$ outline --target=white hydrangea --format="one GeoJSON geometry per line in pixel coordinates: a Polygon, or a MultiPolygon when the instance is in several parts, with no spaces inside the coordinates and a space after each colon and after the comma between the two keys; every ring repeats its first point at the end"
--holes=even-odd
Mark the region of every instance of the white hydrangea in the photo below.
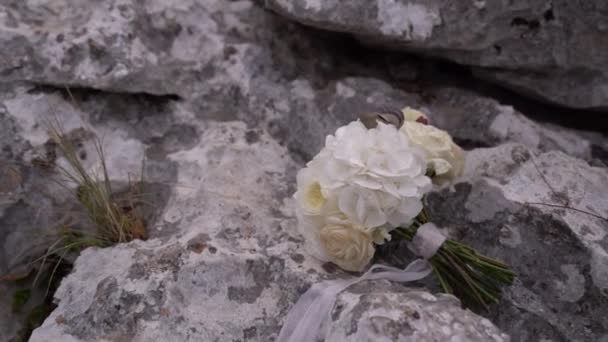
{"type": "Polygon", "coordinates": [[[376,128],[368,129],[358,120],[338,129],[335,134],[327,137],[324,149],[297,174],[298,189],[295,195],[297,206],[298,226],[314,255],[324,260],[333,262],[347,270],[360,271],[369,263],[375,251],[374,244],[379,244],[389,237],[388,231],[400,225],[408,225],[422,209],[422,196],[431,189],[431,180],[425,176],[427,167],[424,152],[409,142],[408,137],[393,126],[380,123],[376,128]]]}
{"type": "Polygon", "coordinates": [[[388,193],[396,197],[420,197],[430,189],[430,181],[425,175],[426,167],[423,151],[408,142],[407,137],[400,133],[394,126],[381,123],[374,129],[367,129],[359,120],[337,129],[335,136],[330,135],[326,139],[326,145],[323,151],[309,165],[313,167],[319,163],[322,168],[321,186],[328,191],[350,184],[364,188],[388,193]]]}

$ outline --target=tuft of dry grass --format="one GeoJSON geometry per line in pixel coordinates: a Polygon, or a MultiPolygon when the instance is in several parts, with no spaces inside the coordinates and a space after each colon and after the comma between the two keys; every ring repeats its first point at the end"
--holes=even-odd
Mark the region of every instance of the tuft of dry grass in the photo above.
{"type": "MultiPolygon", "coordinates": [[[[58,238],[46,251],[44,255],[31,263],[41,263],[33,283],[36,284],[42,274],[50,272],[51,280],[65,260],[66,256],[79,253],[82,249],[93,246],[102,248],[138,239],[147,240],[147,232],[145,222],[139,208],[145,203],[142,198],[144,185],[143,171],[145,166],[142,162],[141,179],[134,183],[129,180],[128,190],[120,193],[114,191],[108,172],[102,142],[96,138],[95,143],[95,148],[101,164],[101,175],[90,172],[85,168],[79,156],[77,148],[71,138],[66,135],[58,122],[48,124],[49,138],[56,146],[67,162],[68,166],[54,165],[61,177],[58,182],[61,186],[74,193],[75,198],[82,206],[84,212],[92,224],[93,229],[86,229],[76,223],[65,220],[56,227],[58,238]]],[[[50,288],[50,281],[47,290],[47,295],[50,288]]]]}
{"type": "Polygon", "coordinates": [[[101,165],[101,176],[89,172],[85,168],[71,139],[66,136],[59,125],[57,123],[49,125],[49,133],[50,137],[66,160],[70,168],[55,165],[63,178],[59,183],[65,187],[71,189],[70,185],[76,185],[75,195],[79,203],[83,206],[84,210],[95,226],[95,233],[91,235],[76,231],[69,227],[63,227],[60,235],[70,241],[76,242],[80,241],[85,245],[91,245],[105,247],[118,243],[128,242],[134,239],[147,239],[147,234],[143,218],[136,208],[143,202],[141,198],[143,191],[143,163],[141,180],[136,183],[129,182],[129,190],[122,196],[116,196],[108,174],[103,147],[99,139],[95,139],[95,146],[101,165]]]}
{"type": "MultiPolygon", "coordinates": [[[[42,255],[29,263],[4,275],[0,275],[0,281],[12,282],[22,289],[16,292],[13,298],[13,310],[28,310],[26,327],[22,334],[25,341],[33,329],[40,325],[54,307],[52,297],[62,278],[70,272],[73,260],[86,247],[98,247],[102,248],[138,239],[147,240],[147,231],[143,213],[148,204],[144,200],[144,171],[145,165],[142,161],[141,178],[132,183],[130,177],[126,189],[121,184],[120,189],[113,189],[113,184],[109,176],[102,141],[98,138],[94,138],[95,150],[101,165],[99,174],[89,171],[83,164],[73,133],[66,134],[58,121],[54,120],[46,123],[50,140],[44,145],[51,150],[52,160],[34,159],[31,164],[47,171],[57,170],[59,177],[57,183],[74,195],[74,199],[78,202],[77,210],[65,212],[59,220],[50,226],[53,230],[52,245],[44,247],[42,255]],[[31,309],[25,306],[30,299],[30,295],[34,289],[46,290],[43,302],[31,309]],[[55,163],[55,150],[67,160],[67,165],[55,163]]],[[[10,165],[0,168],[0,192],[10,192],[22,183],[22,177],[18,169],[10,165]]]]}

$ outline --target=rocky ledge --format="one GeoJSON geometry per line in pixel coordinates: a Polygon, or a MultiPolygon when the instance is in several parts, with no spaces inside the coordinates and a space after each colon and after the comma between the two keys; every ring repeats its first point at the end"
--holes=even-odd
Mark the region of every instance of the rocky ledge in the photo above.
{"type": "Polygon", "coordinates": [[[482,0],[462,1],[454,0],[410,1],[388,0],[361,0],[351,1],[347,4],[337,0],[265,0],[266,5],[281,14],[305,24],[328,30],[349,33],[368,44],[394,50],[398,49],[451,60],[457,63],[473,67],[476,74],[482,78],[488,79],[525,94],[571,107],[584,108],[606,109],[608,104],[608,72],[606,68],[608,57],[600,47],[607,44],[608,16],[608,5],[602,0],[575,2],[566,0],[502,1],[482,0]]]}
{"type": "MultiPolygon", "coordinates": [[[[83,251],[54,295],[55,309],[32,335],[31,341],[267,341],[276,338],[287,312],[313,281],[353,276],[307,256],[295,227],[292,205],[296,171],[320,148],[326,135],[363,110],[410,105],[428,113],[433,123],[449,131],[468,152],[465,174],[453,187],[435,191],[426,198],[432,218],[452,234],[489,255],[508,261],[520,275],[516,284],[507,290],[501,303],[484,312],[464,311],[453,297],[436,293],[426,284],[363,283],[342,293],[333,309],[325,340],[445,340],[449,337],[468,340],[561,341],[601,341],[608,338],[608,251],[608,167],[608,140],[605,135],[532,120],[506,103],[430,79],[422,83],[397,81],[390,75],[395,66],[376,61],[375,53],[348,42],[343,36],[308,29],[275,15],[254,1],[145,1],[84,1],[67,12],[65,1],[9,1],[0,5],[0,41],[4,43],[0,73],[0,222],[0,274],[19,272],[52,243],[47,232],[73,210],[72,195],[55,184],[53,165],[63,161],[48,144],[47,119],[56,119],[70,135],[78,138],[83,165],[92,170],[100,168],[94,145],[94,137],[103,138],[111,180],[124,183],[143,169],[153,208],[147,217],[150,239],[83,251]],[[354,56],[369,53],[372,58],[354,56]]],[[[0,281],[0,340],[17,341],[25,326],[23,314],[12,312],[11,305],[19,285],[0,281]]],[[[293,8],[268,0],[274,9],[290,13],[301,7],[296,0],[293,8]]],[[[587,102],[591,108],[601,102],[587,102]]]]}

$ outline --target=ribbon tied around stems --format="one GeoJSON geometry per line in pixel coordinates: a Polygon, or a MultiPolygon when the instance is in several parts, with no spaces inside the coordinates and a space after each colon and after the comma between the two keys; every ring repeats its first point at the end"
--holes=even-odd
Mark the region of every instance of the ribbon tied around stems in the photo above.
{"type": "Polygon", "coordinates": [[[427,223],[419,227],[412,241],[408,244],[408,248],[423,259],[414,260],[404,269],[376,264],[372,266],[361,277],[354,279],[343,279],[322,281],[311,286],[309,290],[303,294],[287,315],[285,322],[276,341],[281,342],[305,342],[316,341],[324,322],[331,320],[330,314],[339,293],[351,286],[366,280],[377,280],[381,279],[404,283],[423,279],[432,272],[432,266],[428,261],[437,251],[446,239],[433,223],[427,223]]]}
{"type": "Polygon", "coordinates": [[[431,223],[425,223],[418,228],[415,235],[413,236],[412,241],[408,243],[408,247],[414,254],[427,260],[431,258],[435,255],[446,239],[446,238],[439,230],[435,224],[431,223]]]}

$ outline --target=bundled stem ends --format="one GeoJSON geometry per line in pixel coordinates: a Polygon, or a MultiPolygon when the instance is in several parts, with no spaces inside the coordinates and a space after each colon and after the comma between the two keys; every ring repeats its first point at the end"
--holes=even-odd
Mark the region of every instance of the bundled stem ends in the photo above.
{"type": "MultiPolygon", "coordinates": [[[[448,238],[429,261],[433,267],[433,272],[440,284],[443,291],[457,296],[466,307],[487,309],[489,305],[498,302],[501,294],[501,286],[511,285],[517,274],[507,265],[497,260],[482,255],[473,248],[448,238]]],[[[410,227],[401,227],[394,230],[396,237],[406,240],[411,241],[421,225],[427,222],[426,216],[423,212],[410,227]]]]}

